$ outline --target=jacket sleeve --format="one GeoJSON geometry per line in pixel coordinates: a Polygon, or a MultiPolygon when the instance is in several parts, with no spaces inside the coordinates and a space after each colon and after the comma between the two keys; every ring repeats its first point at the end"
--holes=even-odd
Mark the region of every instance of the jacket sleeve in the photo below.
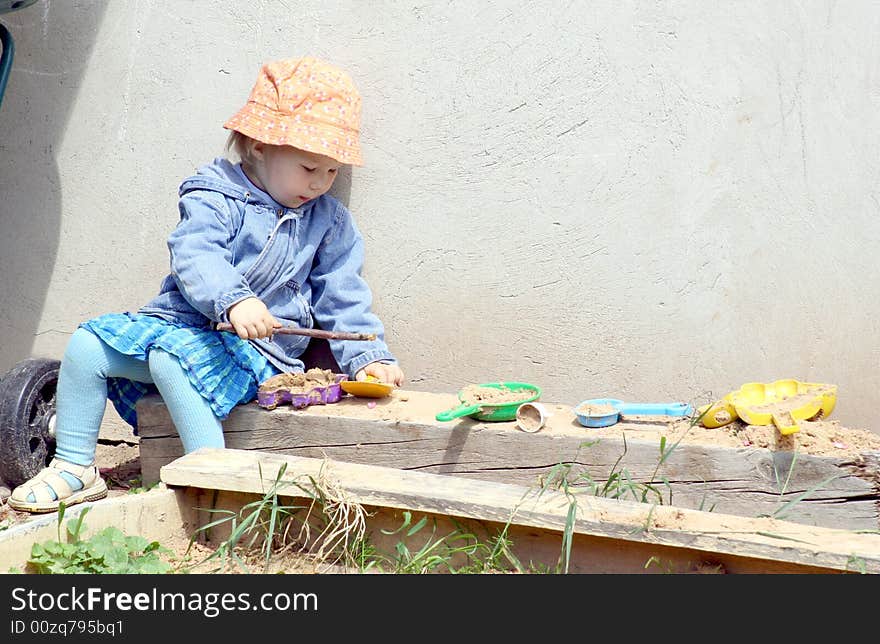
{"type": "Polygon", "coordinates": [[[367,364],[378,361],[397,363],[384,341],[384,327],[380,320],[371,310],[372,294],[361,274],[364,256],[364,246],[363,239],[347,209],[340,204],[335,214],[333,226],[318,249],[309,279],[312,291],[312,306],[315,319],[321,329],[376,334],[376,341],[353,341],[329,340],[330,349],[341,369],[351,378],[367,364]]]}
{"type": "Polygon", "coordinates": [[[171,273],[182,295],[194,308],[213,321],[227,321],[226,311],[232,304],[254,295],[242,274],[233,266],[230,244],[235,234],[235,227],[223,195],[212,191],[192,191],[182,196],[179,201],[180,221],[167,240],[171,258],[171,273]]]}

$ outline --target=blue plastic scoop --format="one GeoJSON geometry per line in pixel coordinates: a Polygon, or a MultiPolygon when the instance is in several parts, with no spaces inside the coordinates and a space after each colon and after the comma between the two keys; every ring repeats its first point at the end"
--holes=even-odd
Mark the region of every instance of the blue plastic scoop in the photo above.
{"type": "Polygon", "coordinates": [[[693,408],[690,404],[682,402],[654,403],[627,403],[618,399],[601,398],[583,401],[573,410],[581,425],[588,427],[606,427],[617,423],[621,414],[626,415],[671,416],[683,417],[692,413],[693,408]]]}

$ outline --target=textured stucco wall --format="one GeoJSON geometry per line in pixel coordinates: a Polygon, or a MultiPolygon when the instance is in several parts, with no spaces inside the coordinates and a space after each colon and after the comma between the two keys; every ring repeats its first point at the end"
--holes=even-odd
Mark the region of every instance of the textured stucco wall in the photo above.
{"type": "Polygon", "coordinates": [[[16,60],[0,116],[0,330],[0,370],[29,355],[59,356],[77,322],[102,312],[135,309],[153,294],[167,269],[165,238],[176,223],[176,187],[197,165],[221,153],[226,136],[220,124],[245,100],[261,61],[311,52],[348,68],[364,93],[363,138],[367,163],[339,186],[367,239],[367,276],[392,347],[403,363],[412,389],[453,391],[470,382],[520,380],[542,385],[545,399],[575,404],[588,397],[613,396],[632,401],[690,400],[726,393],[745,382],[789,377],[841,385],[836,419],[880,432],[873,413],[880,403],[877,243],[880,233],[880,4],[869,1],[632,2],[432,1],[76,1],[42,0],[28,9],[0,17],[16,37],[16,60]]]}

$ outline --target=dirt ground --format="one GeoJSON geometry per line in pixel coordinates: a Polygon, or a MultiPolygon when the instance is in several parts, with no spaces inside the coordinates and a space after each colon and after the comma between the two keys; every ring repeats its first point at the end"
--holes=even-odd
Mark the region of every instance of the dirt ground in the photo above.
{"type": "Polygon", "coordinates": [[[684,434],[687,442],[736,447],[749,447],[764,448],[776,451],[797,451],[802,454],[846,458],[857,457],[860,453],[880,450],[880,435],[863,429],[844,428],[837,420],[800,422],[800,431],[783,437],[773,425],[763,426],[749,425],[739,421],[735,421],[725,426],[713,429],[700,426],[690,427],[688,421],[675,422],[665,433],[668,440],[676,440],[684,434]]]}

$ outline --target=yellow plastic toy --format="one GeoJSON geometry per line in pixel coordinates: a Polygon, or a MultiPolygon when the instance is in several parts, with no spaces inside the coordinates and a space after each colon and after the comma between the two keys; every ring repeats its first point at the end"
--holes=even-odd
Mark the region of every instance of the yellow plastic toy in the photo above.
{"type": "Polygon", "coordinates": [[[359,381],[343,380],[340,384],[341,389],[354,396],[372,398],[381,398],[390,394],[396,386],[382,382],[372,375],[367,375],[366,381],[359,381]]]}
{"type": "Polygon", "coordinates": [[[728,424],[739,418],[733,405],[730,400],[732,393],[727,395],[719,401],[710,405],[705,405],[698,408],[698,416],[700,419],[700,424],[708,428],[717,428],[728,424]]]}
{"type": "Polygon", "coordinates": [[[698,412],[703,415],[699,423],[708,428],[720,427],[740,418],[746,423],[754,425],[775,425],[781,435],[789,435],[800,431],[798,421],[815,420],[828,417],[835,407],[837,394],[837,384],[810,383],[789,379],[768,383],[747,383],[715,403],[701,407],[698,412]]]}

